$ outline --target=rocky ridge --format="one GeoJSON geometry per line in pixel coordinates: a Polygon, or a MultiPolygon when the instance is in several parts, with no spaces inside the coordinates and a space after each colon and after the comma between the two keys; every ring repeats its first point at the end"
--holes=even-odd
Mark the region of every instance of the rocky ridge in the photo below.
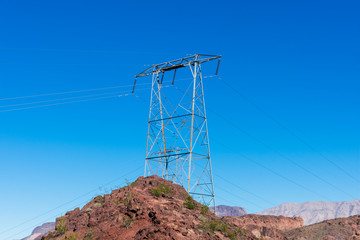
{"type": "Polygon", "coordinates": [[[285,203],[275,207],[262,211],[257,214],[261,215],[265,215],[284,216],[291,217],[295,216],[303,218],[304,222],[304,225],[308,225],[330,219],[347,217],[355,215],[360,214],[360,200],[354,200],[352,201],[335,202],[317,201],[313,201],[302,203],[285,203]]]}
{"type": "Polygon", "coordinates": [[[242,216],[238,217],[231,216],[223,217],[222,219],[227,222],[233,224],[246,231],[251,233],[260,239],[271,239],[284,240],[288,239],[286,233],[288,231],[294,229],[303,227],[303,220],[300,218],[290,218],[282,216],[263,216],[252,214],[242,216]]]}
{"type": "Polygon", "coordinates": [[[355,215],[357,216],[353,216],[345,218],[339,218],[325,221],[300,228],[294,229],[287,232],[286,235],[288,239],[299,239],[297,240],[308,239],[339,240],[341,239],[346,240],[356,240],[360,239],[360,215],[355,215]]]}

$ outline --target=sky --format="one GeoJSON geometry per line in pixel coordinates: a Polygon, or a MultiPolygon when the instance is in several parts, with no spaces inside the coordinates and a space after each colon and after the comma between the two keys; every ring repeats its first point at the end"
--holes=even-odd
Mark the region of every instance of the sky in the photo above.
{"type": "Polygon", "coordinates": [[[0,2],[0,190],[0,239],[18,239],[28,235],[36,225],[53,220],[69,210],[82,205],[98,194],[102,194],[121,186],[143,174],[149,104],[149,79],[141,79],[138,96],[106,97],[124,94],[130,90],[135,76],[150,65],[198,53],[222,55],[219,75],[223,81],[209,77],[204,84],[216,199],[217,204],[240,206],[253,213],[287,202],[326,201],[341,201],[359,199],[360,141],[359,81],[360,77],[360,30],[359,1],[176,1],[13,1],[5,0],[0,2]],[[19,97],[73,91],[80,92],[24,98],[19,97]],[[50,105],[64,97],[67,104],[50,105]],[[74,101],[97,98],[90,101],[74,101]],[[95,91],[82,91],[102,88],[95,91]]]}

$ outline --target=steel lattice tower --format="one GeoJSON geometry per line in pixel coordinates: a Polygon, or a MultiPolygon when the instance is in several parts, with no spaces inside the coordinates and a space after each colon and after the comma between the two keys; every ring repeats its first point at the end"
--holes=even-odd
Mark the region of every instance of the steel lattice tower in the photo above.
{"type": "Polygon", "coordinates": [[[193,198],[198,201],[209,206],[211,205],[215,206],[215,201],[209,141],[202,76],[201,64],[213,60],[218,59],[216,74],[218,70],[221,56],[207,55],[194,55],[189,57],[154,65],[139,74],[135,77],[134,90],[137,78],[148,76],[152,76],[152,82],[148,128],[146,152],[145,165],[145,176],[153,175],[155,174],[163,178],[171,181],[184,187],[193,198]],[[169,75],[168,72],[172,71],[172,86],[174,86],[176,71],[190,70],[190,76],[187,80],[187,86],[185,91],[179,91],[170,95],[168,86],[164,84],[164,74],[169,75]],[[179,97],[173,100],[176,94],[179,97]]]}

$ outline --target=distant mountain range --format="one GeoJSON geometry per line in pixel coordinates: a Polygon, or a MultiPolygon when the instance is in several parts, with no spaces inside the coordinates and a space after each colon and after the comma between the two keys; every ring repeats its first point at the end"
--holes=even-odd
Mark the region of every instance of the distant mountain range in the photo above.
{"type": "Polygon", "coordinates": [[[269,215],[293,217],[293,216],[300,217],[304,220],[304,225],[308,225],[330,219],[338,218],[347,217],[360,214],[360,200],[355,200],[351,201],[333,202],[320,201],[316,201],[301,203],[285,203],[269,209],[267,209],[256,214],[263,215],[269,215]]]}
{"type": "MultiPolygon", "coordinates": [[[[301,217],[304,221],[304,225],[308,225],[326,220],[337,218],[342,218],[360,214],[360,200],[355,200],[351,201],[334,202],[318,201],[314,201],[302,203],[285,203],[272,208],[267,209],[256,214],[260,215],[268,215],[292,217],[301,217]]],[[[227,216],[242,216],[247,214],[246,210],[241,207],[235,207],[223,205],[216,206],[216,215],[220,217],[227,216]]],[[[214,208],[211,208],[211,211],[214,211],[214,208]]]]}
{"type": "Polygon", "coordinates": [[[49,232],[55,229],[55,223],[53,222],[47,222],[49,223],[45,223],[40,226],[37,227],[33,230],[31,235],[25,238],[21,239],[22,240],[40,240],[42,236],[46,235],[49,232]]]}
{"type": "MultiPolygon", "coordinates": [[[[242,216],[247,214],[246,210],[244,208],[240,207],[234,207],[223,205],[218,205],[220,206],[216,206],[216,212],[215,212],[217,216],[221,217],[226,216],[242,216]]],[[[210,209],[213,213],[214,211],[214,207],[211,207],[210,209]]]]}

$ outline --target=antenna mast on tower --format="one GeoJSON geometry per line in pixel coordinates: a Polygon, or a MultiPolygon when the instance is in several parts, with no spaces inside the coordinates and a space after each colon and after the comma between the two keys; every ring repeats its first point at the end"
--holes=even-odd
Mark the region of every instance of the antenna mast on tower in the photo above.
{"type": "Polygon", "coordinates": [[[152,82],[146,151],[145,166],[145,176],[154,175],[154,174],[171,181],[184,187],[194,199],[208,206],[212,205],[215,206],[215,202],[209,141],[202,76],[201,64],[218,59],[216,75],[218,71],[221,56],[196,54],[191,56],[159,64],[153,65],[136,76],[133,91],[134,92],[137,78],[141,77],[152,76],[152,82]],[[187,74],[190,74],[189,78],[175,81],[176,75],[187,69],[187,74]],[[184,84],[186,90],[182,91],[175,84],[184,84]],[[170,81],[164,81],[165,74],[171,77],[170,81]],[[174,88],[180,91],[171,93],[170,89],[174,88]],[[164,83],[171,82],[172,88],[164,83]]]}

